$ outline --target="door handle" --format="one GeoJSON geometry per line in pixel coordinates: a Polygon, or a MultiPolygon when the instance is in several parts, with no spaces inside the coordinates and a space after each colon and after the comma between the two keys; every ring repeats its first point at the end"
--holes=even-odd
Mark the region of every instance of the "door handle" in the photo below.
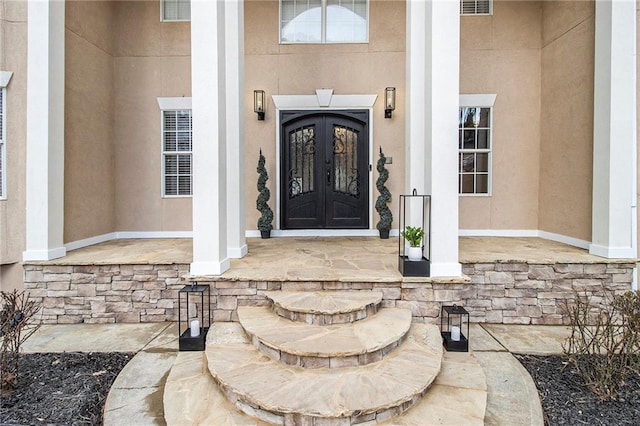
{"type": "Polygon", "coordinates": [[[331,169],[329,168],[327,168],[326,176],[327,178],[327,186],[330,186],[331,184],[331,169]]]}

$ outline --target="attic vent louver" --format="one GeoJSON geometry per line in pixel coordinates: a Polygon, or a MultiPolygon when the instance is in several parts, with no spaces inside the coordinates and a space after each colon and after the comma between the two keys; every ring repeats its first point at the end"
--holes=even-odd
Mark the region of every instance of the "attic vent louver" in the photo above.
{"type": "Polygon", "coordinates": [[[460,0],[460,14],[463,15],[490,14],[491,12],[491,0],[460,0]]]}

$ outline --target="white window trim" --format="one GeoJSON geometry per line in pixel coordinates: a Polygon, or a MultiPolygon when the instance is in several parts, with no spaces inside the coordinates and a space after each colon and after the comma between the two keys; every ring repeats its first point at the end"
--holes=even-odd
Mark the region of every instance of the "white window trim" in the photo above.
{"type": "Polygon", "coordinates": [[[2,141],[0,157],[2,158],[3,164],[1,165],[2,172],[2,176],[0,180],[0,200],[7,200],[7,164],[8,164],[6,152],[8,119],[7,121],[7,91],[6,89],[12,77],[13,72],[7,71],[0,71],[0,91],[2,91],[2,105],[0,105],[0,109],[2,110],[2,128],[0,128],[0,138],[2,141]]]}
{"type": "Polygon", "coordinates": [[[193,151],[191,151],[192,159],[192,167],[191,171],[192,181],[191,195],[165,195],[165,164],[164,159],[165,155],[164,144],[164,111],[183,110],[192,110],[192,97],[158,97],[157,100],[160,111],[160,128],[161,132],[160,137],[161,148],[160,152],[161,174],[160,173],[161,182],[160,186],[161,190],[161,198],[165,199],[186,198],[193,198],[193,151]]]}
{"type": "MultiPolygon", "coordinates": [[[[493,172],[492,168],[494,147],[493,146],[493,135],[494,131],[493,122],[493,108],[498,94],[459,94],[459,108],[467,107],[490,108],[491,110],[489,127],[490,131],[489,136],[489,144],[488,179],[488,193],[458,193],[459,197],[488,197],[492,196],[493,184],[493,172]]],[[[461,151],[458,148],[458,153],[461,151]]],[[[460,172],[458,169],[458,175],[460,172]]]]}
{"type": "Polygon", "coordinates": [[[282,40],[282,0],[279,0],[278,28],[279,36],[279,44],[286,45],[297,45],[312,44],[316,45],[329,44],[368,44],[370,35],[370,6],[371,0],[366,0],[366,36],[364,41],[338,41],[326,42],[326,14],[327,0],[321,0],[322,7],[321,40],[316,42],[307,42],[285,41],[282,40]]]}
{"type": "Polygon", "coordinates": [[[191,21],[190,17],[189,19],[165,19],[164,14],[164,1],[166,0],[161,0],[159,1],[160,13],[160,21],[163,22],[189,22],[191,21]]]}

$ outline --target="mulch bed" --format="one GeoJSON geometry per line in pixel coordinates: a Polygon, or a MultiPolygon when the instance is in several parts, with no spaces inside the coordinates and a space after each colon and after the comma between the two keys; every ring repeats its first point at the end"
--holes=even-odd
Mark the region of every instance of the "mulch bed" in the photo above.
{"type": "Polygon", "coordinates": [[[9,394],[0,395],[0,424],[23,425],[103,425],[102,415],[105,401],[110,388],[117,375],[133,356],[133,353],[38,353],[21,355],[19,367],[19,387],[9,394]]]}
{"type": "Polygon", "coordinates": [[[515,355],[532,377],[537,386],[545,416],[545,424],[550,426],[561,425],[640,425],[640,375],[636,373],[631,375],[625,383],[620,392],[617,401],[601,401],[588,389],[581,377],[572,366],[568,365],[566,357],[557,355],[549,356],[515,355]]]}

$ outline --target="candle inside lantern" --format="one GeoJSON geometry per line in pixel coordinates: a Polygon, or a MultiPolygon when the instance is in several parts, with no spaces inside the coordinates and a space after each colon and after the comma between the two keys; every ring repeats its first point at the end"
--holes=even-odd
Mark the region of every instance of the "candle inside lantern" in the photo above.
{"type": "Polygon", "coordinates": [[[454,341],[460,341],[460,335],[461,335],[460,331],[460,327],[456,326],[452,326],[451,329],[451,340],[454,341]]]}
{"type": "Polygon", "coordinates": [[[192,320],[190,324],[190,336],[193,337],[198,337],[200,333],[200,325],[198,320],[192,320]]]}

